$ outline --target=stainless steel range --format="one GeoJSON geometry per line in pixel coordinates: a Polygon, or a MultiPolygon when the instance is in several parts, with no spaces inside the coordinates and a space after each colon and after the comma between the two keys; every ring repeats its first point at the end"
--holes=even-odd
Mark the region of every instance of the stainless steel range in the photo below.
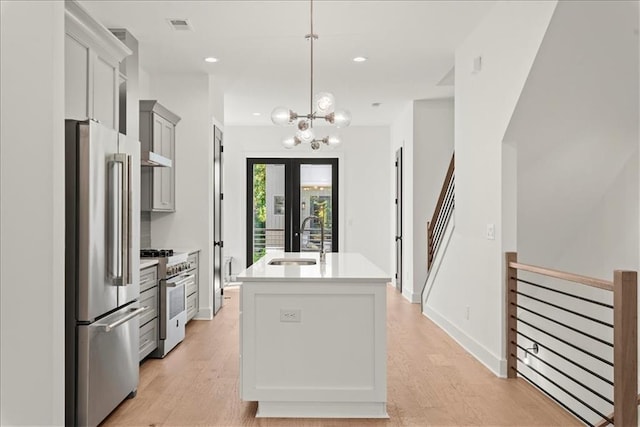
{"type": "Polygon", "coordinates": [[[160,284],[159,321],[159,337],[158,348],[149,356],[157,358],[164,358],[168,352],[185,338],[185,325],[187,320],[186,307],[186,286],[195,280],[194,266],[188,263],[188,253],[177,253],[169,249],[141,249],[141,258],[153,258],[158,260],[158,277],[160,284]]]}

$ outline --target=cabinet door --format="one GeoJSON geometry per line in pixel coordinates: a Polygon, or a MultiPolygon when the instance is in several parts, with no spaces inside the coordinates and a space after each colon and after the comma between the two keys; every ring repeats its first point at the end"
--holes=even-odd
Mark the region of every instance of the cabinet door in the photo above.
{"type": "Polygon", "coordinates": [[[65,118],[69,119],[86,120],[89,116],[88,106],[89,68],[89,49],[68,34],[65,37],[65,118]]]}
{"type": "Polygon", "coordinates": [[[96,54],[93,63],[93,118],[109,128],[116,129],[116,120],[117,108],[116,97],[118,85],[118,76],[117,69],[98,56],[96,54]]]}
{"type": "Polygon", "coordinates": [[[173,159],[173,164],[171,168],[154,168],[154,195],[153,206],[154,210],[160,210],[175,211],[175,153],[174,136],[175,128],[173,124],[167,120],[156,114],[153,114],[153,150],[168,158],[173,159]]]}

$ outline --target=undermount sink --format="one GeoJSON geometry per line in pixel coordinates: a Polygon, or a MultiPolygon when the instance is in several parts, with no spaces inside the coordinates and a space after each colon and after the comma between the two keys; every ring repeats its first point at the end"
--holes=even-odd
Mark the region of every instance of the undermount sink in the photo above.
{"type": "Polygon", "coordinates": [[[307,265],[316,265],[316,259],[300,258],[274,258],[268,263],[269,265],[284,266],[290,265],[294,266],[307,265]]]}

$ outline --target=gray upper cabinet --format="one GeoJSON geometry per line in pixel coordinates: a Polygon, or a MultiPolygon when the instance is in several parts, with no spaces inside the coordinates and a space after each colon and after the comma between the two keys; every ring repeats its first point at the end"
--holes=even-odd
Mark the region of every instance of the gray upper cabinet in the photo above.
{"type": "Polygon", "coordinates": [[[119,64],[124,58],[133,52],[103,26],[88,14],[84,8],[74,1],[66,1],[65,6],[65,118],[80,120],[93,119],[110,128],[118,130],[118,112],[119,64]]]}
{"type": "Polygon", "coordinates": [[[172,161],[172,167],[143,167],[141,176],[142,186],[142,194],[141,207],[142,211],[163,212],[175,212],[175,127],[181,118],[154,100],[140,100],[140,120],[139,127],[141,146],[143,152],[147,151],[156,153],[172,161]]]}

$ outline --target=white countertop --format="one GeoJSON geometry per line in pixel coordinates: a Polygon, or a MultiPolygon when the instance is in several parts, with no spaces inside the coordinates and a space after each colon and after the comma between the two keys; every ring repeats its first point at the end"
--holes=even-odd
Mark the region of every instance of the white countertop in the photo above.
{"type": "Polygon", "coordinates": [[[140,270],[159,264],[157,259],[149,259],[141,258],[140,261],[140,270]]]}
{"type": "Polygon", "coordinates": [[[326,263],[320,264],[319,259],[319,254],[315,252],[294,253],[290,252],[270,252],[237,276],[239,281],[246,282],[290,282],[294,281],[307,282],[315,282],[319,281],[334,282],[371,283],[375,282],[386,283],[390,281],[390,277],[362,255],[358,253],[326,253],[326,263]],[[294,266],[290,265],[285,266],[267,265],[273,258],[285,258],[289,259],[308,258],[317,260],[315,265],[294,266]]]}

